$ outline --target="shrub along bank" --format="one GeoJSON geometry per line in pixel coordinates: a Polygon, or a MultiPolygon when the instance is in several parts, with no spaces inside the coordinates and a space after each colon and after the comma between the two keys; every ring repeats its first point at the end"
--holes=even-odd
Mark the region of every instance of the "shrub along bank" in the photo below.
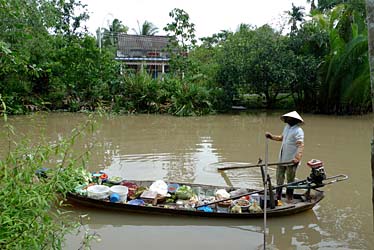
{"type": "MultiPolygon", "coordinates": [[[[13,141],[14,131],[11,126],[7,123],[2,131],[1,138],[8,138],[8,141],[2,139],[2,143],[9,143],[9,153],[0,160],[0,249],[8,250],[39,249],[62,249],[65,234],[74,230],[80,226],[77,219],[70,217],[66,212],[62,212],[63,204],[60,200],[64,197],[65,193],[80,184],[85,182],[90,176],[86,171],[84,166],[86,155],[75,156],[71,150],[75,140],[80,136],[85,134],[93,124],[93,120],[89,119],[82,127],[74,130],[69,138],[61,138],[54,143],[44,143],[32,144],[26,141],[21,143],[13,141]],[[40,168],[51,165],[55,170],[45,178],[36,175],[40,168]]],[[[92,236],[87,232],[82,241],[82,249],[86,249],[92,236]]]]}

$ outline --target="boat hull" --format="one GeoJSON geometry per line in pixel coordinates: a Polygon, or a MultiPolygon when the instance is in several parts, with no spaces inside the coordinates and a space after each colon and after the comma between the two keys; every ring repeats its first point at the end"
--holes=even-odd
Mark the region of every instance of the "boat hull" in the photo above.
{"type": "MultiPolygon", "coordinates": [[[[173,209],[160,207],[156,207],[140,206],[117,203],[113,203],[105,201],[92,199],[70,193],[67,196],[67,198],[70,202],[78,204],[89,207],[102,208],[102,209],[119,211],[133,213],[150,214],[173,215],[192,216],[209,217],[232,218],[260,218],[265,215],[262,213],[236,213],[214,212],[193,211],[189,210],[179,209],[173,209]]],[[[313,208],[323,197],[322,195],[318,201],[310,202],[303,202],[303,204],[298,204],[287,206],[283,208],[267,210],[267,217],[274,217],[291,215],[303,212],[313,208]]]]}
{"type": "MultiPolygon", "coordinates": [[[[199,211],[195,209],[173,208],[163,207],[162,205],[156,206],[144,206],[132,205],[124,203],[113,203],[106,200],[99,200],[73,193],[68,193],[66,198],[70,203],[82,205],[88,207],[93,207],[108,210],[125,212],[130,213],[150,214],[188,216],[224,218],[261,218],[264,216],[264,212],[256,213],[243,212],[241,213],[233,213],[221,211],[219,212],[209,212],[199,211]]],[[[324,192],[317,190],[310,201],[306,201],[302,194],[295,194],[294,196],[295,204],[288,204],[283,201],[283,206],[277,206],[273,209],[268,208],[266,211],[267,217],[275,217],[291,215],[303,212],[311,209],[324,198],[324,192]]],[[[207,188],[225,188],[221,187],[205,185],[189,184],[191,186],[207,188]]],[[[145,181],[140,184],[149,183],[148,181],[145,181]]]]}

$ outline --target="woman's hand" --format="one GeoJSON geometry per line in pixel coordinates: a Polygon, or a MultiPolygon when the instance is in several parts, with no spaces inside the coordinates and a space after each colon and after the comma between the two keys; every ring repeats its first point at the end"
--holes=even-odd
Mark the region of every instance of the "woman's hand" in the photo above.
{"type": "Polygon", "coordinates": [[[266,138],[271,139],[273,138],[273,136],[270,132],[266,132],[265,135],[266,138]]]}
{"type": "Polygon", "coordinates": [[[295,158],[291,161],[295,164],[297,164],[301,161],[299,159],[295,158]]]}

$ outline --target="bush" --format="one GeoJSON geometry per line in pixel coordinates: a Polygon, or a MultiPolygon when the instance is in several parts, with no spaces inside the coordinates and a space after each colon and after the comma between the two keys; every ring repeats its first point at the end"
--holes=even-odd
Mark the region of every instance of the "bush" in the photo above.
{"type": "Polygon", "coordinates": [[[78,223],[68,218],[68,214],[64,213],[59,210],[63,205],[59,200],[68,192],[78,185],[87,181],[87,173],[85,170],[85,156],[75,157],[70,151],[74,142],[79,135],[83,134],[85,129],[94,122],[90,119],[83,127],[74,131],[69,139],[61,139],[53,145],[47,144],[32,145],[26,141],[16,144],[11,138],[13,134],[13,130],[11,126],[6,123],[8,142],[11,148],[16,145],[0,163],[0,249],[61,249],[65,234],[71,231],[78,226],[78,223]],[[56,167],[48,179],[39,178],[35,175],[36,171],[42,167],[48,166],[52,161],[56,167]]]}

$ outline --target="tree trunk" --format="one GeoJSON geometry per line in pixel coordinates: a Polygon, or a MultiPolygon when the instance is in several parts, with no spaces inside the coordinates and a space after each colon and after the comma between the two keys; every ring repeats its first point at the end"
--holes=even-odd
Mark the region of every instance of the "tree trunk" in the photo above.
{"type": "MultiPolygon", "coordinates": [[[[374,113],[374,0],[366,0],[367,17],[368,29],[368,42],[369,56],[370,74],[371,88],[372,106],[372,110],[374,113]]],[[[372,202],[373,214],[374,212],[374,146],[373,144],[374,138],[372,138],[371,153],[371,160],[372,182],[372,202]]]]}

